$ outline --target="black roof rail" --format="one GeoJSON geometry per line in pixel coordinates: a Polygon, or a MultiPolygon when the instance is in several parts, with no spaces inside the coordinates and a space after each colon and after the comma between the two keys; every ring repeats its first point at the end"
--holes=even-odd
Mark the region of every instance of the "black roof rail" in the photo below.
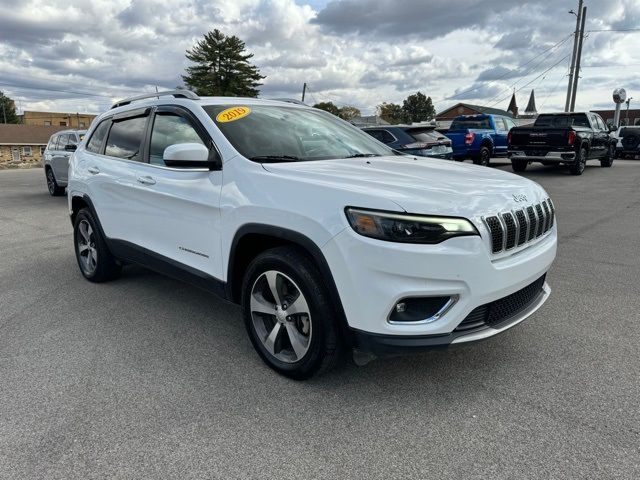
{"type": "Polygon", "coordinates": [[[270,100],[283,102],[290,103],[294,104],[308,106],[303,102],[295,99],[285,98],[276,98],[270,100]]]}
{"type": "Polygon", "coordinates": [[[201,98],[193,92],[189,90],[183,89],[178,89],[174,90],[155,92],[127,98],[119,101],[113,104],[111,108],[116,108],[122,106],[127,105],[135,101],[151,98],[163,96],[172,96],[176,98],[187,98],[193,100],[198,100],[201,98]]]}

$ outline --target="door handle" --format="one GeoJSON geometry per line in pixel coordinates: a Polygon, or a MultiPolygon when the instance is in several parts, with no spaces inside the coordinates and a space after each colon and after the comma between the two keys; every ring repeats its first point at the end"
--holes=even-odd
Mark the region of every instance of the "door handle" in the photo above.
{"type": "Polygon", "coordinates": [[[148,176],[141,176],[137,177],[138,184],[139,183],[140,183],[144,185],[153,185],[157,182],[152,177],[148,176]]]}
{"type": "Polygon", "coordinates": [[[87,171],[93,175],[101,173],[98,167],[92,166],[93,167],[88,167],[87,171]]]}

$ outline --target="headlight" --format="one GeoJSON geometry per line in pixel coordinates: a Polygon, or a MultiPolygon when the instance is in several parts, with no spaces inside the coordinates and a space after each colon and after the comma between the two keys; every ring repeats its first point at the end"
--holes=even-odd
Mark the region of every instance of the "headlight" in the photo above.
{"type": "Polygon", "coordinates": [[[470,221],[463,218],[449,217],[426,216],[376,211],[347,207],[345,211],[351,227],[358,233],[364,236],[394,242],[424,244],[436,244],[453,237],[462,236],[479,235],[477,230],[470,221]]]}

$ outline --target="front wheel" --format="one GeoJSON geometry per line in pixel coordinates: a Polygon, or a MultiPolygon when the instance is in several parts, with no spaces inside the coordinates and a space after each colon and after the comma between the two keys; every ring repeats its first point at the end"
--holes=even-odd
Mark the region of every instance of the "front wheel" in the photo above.
{"type": "Polygon", "coordinates": [[[579,154],[574,163],[569,166],[569,171],[571,175],[582,175],[586,167],[586,160],[588,153],[586,147],[581,147],[579,154]]]}
{"type": "Polygon", "coordinates": [[[489,148],[485,146],[481,147],[480,151],[473,161],[474,164],[485,166],[489,166],[490,162],[491,154],[491,152],[489,148]]]}
{"type": "Polygon", "coordinates": [[[293,247],[279,247],[264,252],[254,259],[247,270],[242,284],[242,307],[245,326],[253,346],[266,364],[282,375],[299,380],[303,380],[330,369],[336,364],[340,353],[337,323],[337,314],[319,271],[311,259],[302,251],[293,247]]]}
{"type": "Polygon", "coordinates": [[[528,161],[524,160],[518,160],[512,159],[511,164],[512,162],[512,169],[516,172],[524,172],[526,169],[528,165],[528,161]]]}

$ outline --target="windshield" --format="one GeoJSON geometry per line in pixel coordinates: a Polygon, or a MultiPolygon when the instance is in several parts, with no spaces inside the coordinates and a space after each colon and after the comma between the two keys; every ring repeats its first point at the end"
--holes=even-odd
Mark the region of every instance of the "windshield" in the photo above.
{"type": "Polygon", "coordinates": [[[535,127],[545,127],[562,128],[576,126],[589,127],[589,123],[586,114],[582,113],[583,114],[557,115],[540,115],[536,120],[534,124],[535,127]]]}
{"type": "Polygon", "coordinates": [[[491,129],[491,125],[488,116],[483,118],[479,118],[459,119],[454,120],[451,125],[450,130],[475,129],[491,129]]]}
{"type": "Polygon", "coordinates": [[[249,159],[261,162],[302,161],[357,157],[395,155],[394,151],[376,141],[369,135],[324,111],[286,106],[253,105],[249,106],[219,105],[203,106],[227,139],[239,153],[249,159]]]}

